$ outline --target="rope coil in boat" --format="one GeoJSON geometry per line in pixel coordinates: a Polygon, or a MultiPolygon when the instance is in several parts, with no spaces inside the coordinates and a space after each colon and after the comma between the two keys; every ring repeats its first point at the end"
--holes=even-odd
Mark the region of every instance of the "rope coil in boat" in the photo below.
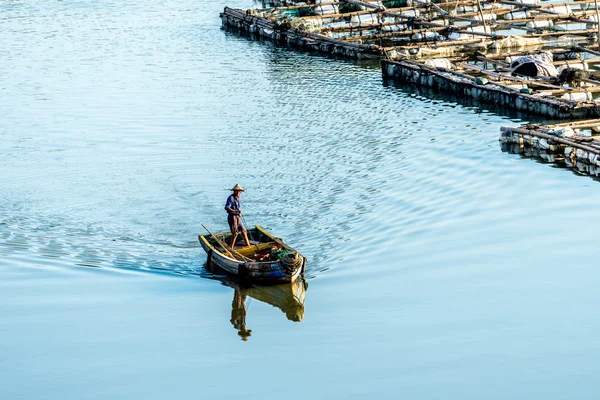
{"type": "Polygon", "coordinates": [[[294,272],[301,266],[302,262],[302,257],[298,253],[294,252],[290,252],[285,254],[279,261],[282,268],[286,273],[290,274],[294,272]]]}

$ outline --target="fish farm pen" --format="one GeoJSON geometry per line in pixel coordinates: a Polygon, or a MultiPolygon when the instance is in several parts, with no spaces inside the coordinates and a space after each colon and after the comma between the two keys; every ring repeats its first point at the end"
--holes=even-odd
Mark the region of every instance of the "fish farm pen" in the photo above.
{"type": "MultiPolygon", "coordinates": [[[[569,124],[576,133],[591,124],[594,118],[600,118],[600,49],[598,42],[600,35],[600,14],[596,0],[583,0],[566,2],[531,0],[439,0],[391,0],[385,1],[341,0],[337,1],[325,0],[300,1],[290,0],[263,0],[255,3],[255,8],[244,10],[227,8],[220,14],[224,28],[263,38],[301,50],[358,60],[370,59],[381,60],[382,73],[384,77],[401,83],[454,94],[480,102],[547,117],[553,120],[585,120],[569,124]]],[[[501,139],[503,146],[517,146],[519,151],[523,149],[547,152],[555,159],[558,152],[567,162],[600,168],[596,163],[600,145],[595,138],[596,130],[591,130],[589,135],[573,134],[569,138],[557,135],[559,125],[547,125],[534,128],[503,128],[501,139]]]]}

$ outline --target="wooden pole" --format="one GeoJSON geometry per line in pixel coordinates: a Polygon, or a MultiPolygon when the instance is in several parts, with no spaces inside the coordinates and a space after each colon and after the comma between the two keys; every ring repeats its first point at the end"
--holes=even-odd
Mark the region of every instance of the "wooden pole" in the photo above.
{"type": "Polygon", "coordinates": [[[598,34],[596,42],[600,44],[600,15],[598,7],[598,3],[597,0],[594,0],[596,15],[597,21],[598,25],[597,23],[598,34]]]}
{"type": "Polygon", "coordinates": [[[209,234],[225,251],[230,257],[243,261],[253,261],[249,258],[244,256],[238,252],[228,246],[222,241],[219,239],[213,234],[210,231],[206,226],[202,224],[202,226],[209,234]]]}
{"type": "Polygon", "coordinates": [[[538,81],[530,80],[514,76],[511,76],[486,70],[482,68],[477,66],[464,63],[460,63],[457,65],[465,69],[475,71],[496,78],[516,82],[522,83],[526,84],[530,86],[534,86],[543,87],[548,89],[559,90],[562,88],[556,85],[551,85],[553,84],[538,81]]]}
{"type": "Polygon", "coordinates": [[[519,128],[507,127],[503,127],[500,129],[507,130],[522,135],[527,135],[540,137],[545,139],[550,140],[569,146],[590,152],[594,154],[600,154],[600,150],[596,148],[578,143],[574,141],[565,139],[557,136],[547,134],[534,130],[530,130],[519,128]]]}
{"type": "Polygon", "coordinates": [[[587,128],[600,125],[600,119],[590,119],[592,120],[574,121],[568,122],[549,125],[544,126],[550,128],[557,127],[562,127],[567,126],[579,128],[587,128]]]}
{"type": "Polygon", "coordinates": [[[480,0],[477,0],[477,5],[480,16],[481,17],[484,29],[484,32],[487,33],[487,26],[485,21],[485,17],[481,6],[480,0]]]}

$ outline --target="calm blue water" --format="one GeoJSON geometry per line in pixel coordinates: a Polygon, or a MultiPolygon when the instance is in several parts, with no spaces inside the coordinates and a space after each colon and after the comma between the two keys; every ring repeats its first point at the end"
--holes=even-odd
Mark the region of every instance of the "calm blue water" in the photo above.
{"type": "Polygon", "coordinates": [[[568,170],[500,151],[499,126],[523,123],[519,117],[384,83],[377,64],[359,64],[303,54],[222,32],[218,15],[225,5],[248,8],[251,1],[79,1],[1,0],[0,5],[0,161],[0,399],[121,399],[310,398],[351,399],[378,398],[441,399],[595,399],[600,365],[599,271],[596,267],[599,183],[568,170]],[[294,293],[248,292],[223,284],[204,269],[206,257],[196,240],[204,223],[216,231],[226,229],[223,202],[236,182],[247,188],[241,200],[247,221],[268,227],[308,257],[307,287],[294,293]],[[234,296],[243,295],[250,337],[245,341],[236,333],[234,296]],[[305,303],[300,323],[287,318],[288,303],[305,303]]]}

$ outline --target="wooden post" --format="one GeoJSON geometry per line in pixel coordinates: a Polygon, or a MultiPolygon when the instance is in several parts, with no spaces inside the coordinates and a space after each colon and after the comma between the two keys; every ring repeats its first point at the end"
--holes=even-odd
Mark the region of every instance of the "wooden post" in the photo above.
{"type": "Polygon", "coordinates": [[[597,38],[596,42],[600,44],[600,15],[598,7],[598,3],[597,0],[594,0],[597,22],[597,38]]]}
{"type": "MultiPolygon", "coordinates": [[[[485,17],[481,6],[480,0],[477,0],[477,4],[480,16],[481,17],[484,29],[484,32],[487,33],[487,26],[485,21],[485,17]]],[[[491,31],[490,32],[491,34],[491,31]]]]}

